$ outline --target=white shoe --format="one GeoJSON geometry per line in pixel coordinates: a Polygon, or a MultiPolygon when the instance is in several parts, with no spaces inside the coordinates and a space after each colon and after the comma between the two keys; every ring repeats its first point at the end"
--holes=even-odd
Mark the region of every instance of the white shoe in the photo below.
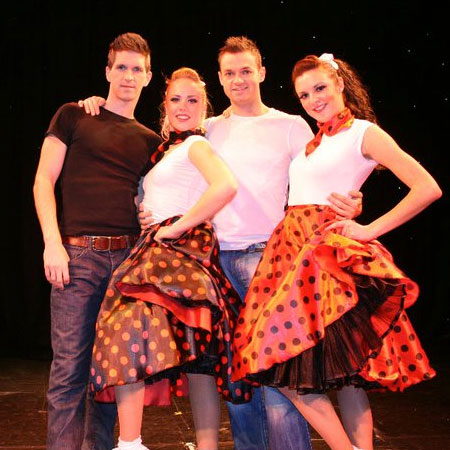
{"type": "Polygon", "coordinates": [[[138,438],[131,442],[127,442],[120,439],[120,436],[119,438],[119,442],[117,447],[111,450],[150,450],[142,444],[142,440],[140,436],[138,438]]]}
{"type": "Polygon", "coordinates": [[[184,449],[187,450],[197,450],[197,446],[194,443],[190,442],[186,442],[184,445],[184,449]]]}
{"type": "MultiPolygon", "coordinates": [[[[150,450],[147,447],[141,444],[139,446],[135,447],[130,447],[130,450],[150,450]]],[[[111,450],[123,450],[123,446],[122,448],[117,447],[113,449],[111,450]]],[[[128,448],[126,449],[128,450],[128,448]]]]}

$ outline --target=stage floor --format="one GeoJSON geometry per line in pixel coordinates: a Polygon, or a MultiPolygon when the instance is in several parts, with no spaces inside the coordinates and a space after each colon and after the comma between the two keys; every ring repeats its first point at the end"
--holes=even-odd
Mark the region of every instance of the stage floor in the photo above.
{"type": "MultiPolygon", "coordinates": [[[[401,394],[392,394],[371,393],[370,398],[374,416],[376,436],[375,450],[450,450],[450,369],[447,357],[442,354],[431,360],[438,375],[432,380],[413,387],[401,394]]],[[[49,361],[18,359],[0,359],[0,449],[16,450],[29,449],[45,449],[46,427],[46,396],[49,361]]],[[[145,409],[143,432],[143,441],[150,450],[182,450],[186,442],[194,442],[193,425],[188,400],[184,398],[176,398],[171,407],[149,407],[145,409]]],[[[221,403],[223,411],[220,433],[220,450],[233,450],[230,426],[225,405],[221,403]]],[[[314,450],[324,450],[329,447],[320,439],[316,433],[312,432],[314,450]]]]}

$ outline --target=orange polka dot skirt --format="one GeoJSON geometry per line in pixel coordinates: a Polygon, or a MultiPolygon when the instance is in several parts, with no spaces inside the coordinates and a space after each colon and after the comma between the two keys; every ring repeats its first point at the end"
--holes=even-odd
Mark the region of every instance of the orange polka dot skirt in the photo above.
{"type": "Polygon", "coordinates": [[[145,379],[147,404],[170,404],[170,393],[177,395],[187,394],[184,373],[201,373],[215,376],[218,390],[225,399],[237,403],[249,401],[251,387],[245,382],[231,383],[231,338],[240,305],[240,299],[221,269],[218,258],[219,252],[216,236],[210,223],[204,223],[186,232],[179,238],[158,243],[153,238],[160,226],[168,225],[178,218],[172,218],[152,227],[140,239],[128,257],[115,272],[110,282],[98,316],[90,376],[90,389],[98,401],[115,401],[112,386],[134,383],[145,379]]]}
{"type": "Polygon", "coordinates": [[[278,225],[269,241],[251,284],[236,326],[233,341],[233,379],[244,379],[250,382],[295,389],[300,393],[320,393],[347,385],[353,385],[367,389],[386,389],[398,391],[435,375],[405,311],[418,297],[418,286],[396,267],[390,253],[377,241],[362,243],[325,230],[335,219],[335,213],[327,206],[303,205],[288,208],[285,219],[278,225]]]}

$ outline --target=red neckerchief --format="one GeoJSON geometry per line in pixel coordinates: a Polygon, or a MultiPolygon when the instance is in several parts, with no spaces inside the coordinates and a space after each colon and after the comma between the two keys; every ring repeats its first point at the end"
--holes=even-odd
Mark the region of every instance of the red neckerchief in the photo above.
{"type": "Polygon", "coordinates": [[[204,136],[206,131],[202,128],[198,128],[193,130],[187,130],[182,132],[176,131],[170,131],[169,138],[161,143],[154,152],[151,156],[150,160],[154,165],[163,157],[164,153],[171,145],[178,144],[184,141],[188,137],[192,135],[199,135],[204,136]]]}
{"type": "Polygon", "coordinates": [[[328,136],[332,136],[336,134],[340,131],[344,129],[350,128],[353,123],[355,117],[352,113],[349,108],[345,108],[344,110],[336,115],[331,119],[327,122],[323,123],[318,122],[319,131],[311,141],[307,143],[306,150],[306,156],[312,153],[319,145],[321,141],[323,134],[325,134],[328,136]]]}

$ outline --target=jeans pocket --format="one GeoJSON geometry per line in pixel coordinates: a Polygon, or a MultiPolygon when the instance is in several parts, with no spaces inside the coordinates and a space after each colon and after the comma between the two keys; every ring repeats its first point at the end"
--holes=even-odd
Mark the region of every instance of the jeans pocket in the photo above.
{"type": "Polygon", "coordinates": [[[87,247],[81,247],[67,244],[63,244],[67,252],[71,262],[81,257],[86,254],[89,250],[89,248],[87,247]]]}

